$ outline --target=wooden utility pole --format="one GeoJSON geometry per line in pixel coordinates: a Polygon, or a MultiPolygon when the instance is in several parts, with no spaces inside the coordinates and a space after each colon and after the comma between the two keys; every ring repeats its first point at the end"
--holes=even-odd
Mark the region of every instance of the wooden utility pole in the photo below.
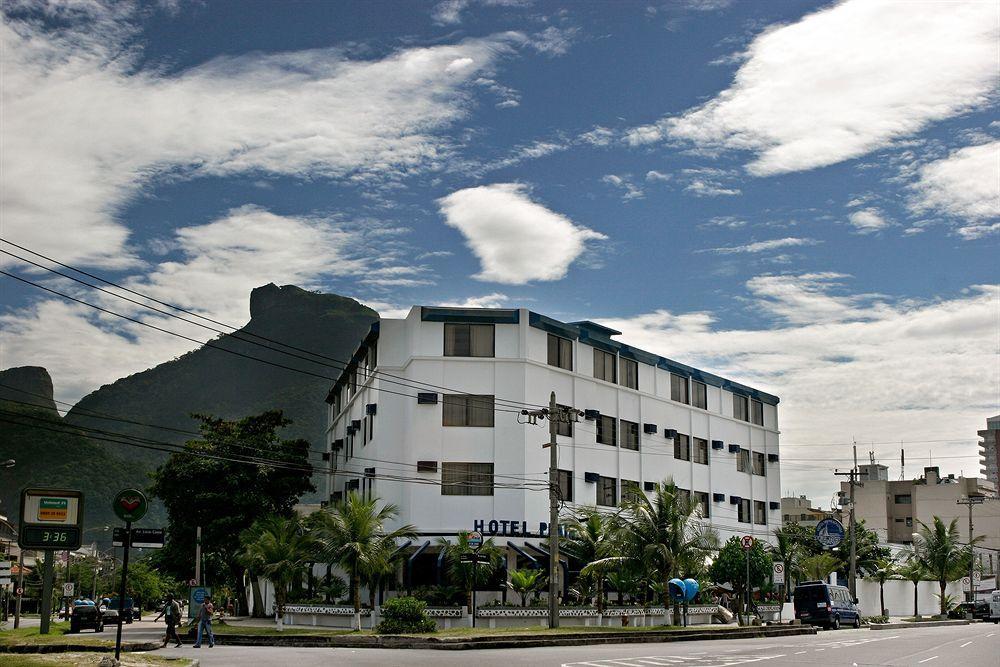
{"type": "Polygon", "coordinates": [[[549,412],[549,429],[550,439],[549,498],[550,502],[549,535],[549,628],[559,627],[559,508],[557,437],[557,427],[558,421],[562,416],[559,412],[554,391],[550,393],[549,412]]]}
{"type": "Polygon", "coordinates": [[[984,504],[985,498],[980,496],[968,496],[968,497],[956,500],[956,504],[967,505],[969,514],[969,554],[970,558],[969,569],[969,588],[967,600],[971,602],[975,600],[974,577],[974,571],[973,544],[974,537],[973,520],[973,505],[984,504]]]}

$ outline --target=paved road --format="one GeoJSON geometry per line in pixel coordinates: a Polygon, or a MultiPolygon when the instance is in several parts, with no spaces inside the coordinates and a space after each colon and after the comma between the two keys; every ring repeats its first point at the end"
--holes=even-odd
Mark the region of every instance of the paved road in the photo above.
{"type": "Polygon", "coordinates": [[[727,667],[748,664],[765,667],[818,665],[823,667],[879,665],[933,667],[1000,667],[1000,628],[992,624],[872,632],[868,630],[821,631],[818,635],[783,638],[645,644],[465,651],[353,649],[305,649],[234,647],[164,649],[157,654],[198,657],[204,667],[242,666],[311,667],[338,665],[390,667],[394,665],[488,667],[550,666],[555,667],[654,667],[658,666],[727,667]]]}

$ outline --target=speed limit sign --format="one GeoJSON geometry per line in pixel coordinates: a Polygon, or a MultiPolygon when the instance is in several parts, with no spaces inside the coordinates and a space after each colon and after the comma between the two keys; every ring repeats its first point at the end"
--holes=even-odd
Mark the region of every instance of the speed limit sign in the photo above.
{"type": "Polygon", "coordinates": [[[752,548],[754,544],[755,540],[753,536],[749,535],[745,535],[740,538],[740,542],[743,549],[748,550],[752,548]]]}

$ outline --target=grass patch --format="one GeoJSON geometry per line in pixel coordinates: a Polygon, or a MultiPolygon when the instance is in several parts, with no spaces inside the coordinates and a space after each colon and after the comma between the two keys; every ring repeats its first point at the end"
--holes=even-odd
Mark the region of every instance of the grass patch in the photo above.
{"type": "MultiPolygon", "coordinates": [[[[8,654],[3,656],[3,667],[51,667],[55,666],[94,667],[99,664],[102,658],[108,654],[102,653],[61,653],[57,654],[29,655],[18,655],[8,654]]],[[[123,654],[121,658],[122,667],[188,667],[193,664],[193,660],[182,658],[165,658],[149,654],[123,654]]]]}
{"type": "Polygon", "coordinates": [[[927,622],[935,622],[943,620],[951,620],[946,618],[942,619],[937,616],[922,616],[920,617],[905,617],[900,619],[901,621],[906,622],[916,623],[927,622]]]}
{"type": "Polygon", "coordinates": [[[300,635],[334,635],[357,634],[372,634],[366,630],[360,632],[348,629],[321,627],[290,627],[286,625],[283,631],[278,632],[274,626],[245,625],[241,624],[220,624],[216,621],[213,625],[213,634],[218,635],[242,635],[265,636],[300,635]]]}
{"type": "Polygon", "coordinates": [[[75,644],[113,645],[113,640],[109,640],[100,633],[74,634],[69,634],[70,624],[64,621],[50,624],[50,634],[42,635],[39,627],[29,627],[0,631],[0,645],[75,644]]]}

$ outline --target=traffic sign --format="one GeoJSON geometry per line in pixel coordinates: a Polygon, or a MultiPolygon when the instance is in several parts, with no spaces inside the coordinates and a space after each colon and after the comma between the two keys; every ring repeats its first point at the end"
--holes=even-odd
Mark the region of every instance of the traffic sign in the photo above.
{"type": "Polygon", "coordinates": [[[477,551],[482,547],[484,542],[482,532],[474,531],[467,534],[467,538],[468,546],[475,551],[477,551]]]}
{"type": "MultiPolygon", "coordinates": [[[[165,537],[165,531],[161,528],[131,528],[130,548],[163,548],[165,537]]],[[[121,527],[115,527],[113,531],[112,544],[113,547],[120,547],[124,545],[125,529],[121,527]]]]}
{"type": "Polygon", "coordinates": [[[128,522],[135,522],[141,519],[146,514],[148,507],[148,503],[144,494],[140,490],[129,488],[121,491],[117,494],[112,504],[115,514],[122,520],[128,522]]]}
{"type": "Polygon", "coordinates": [[[740,538],[741,547],[745,550],[749,550],[753,547],[755,540],[753,536],[749,535],[745,535],[740,538]]]}
{"type": "Polygon", "coordinates": [[[26,488],[21,491],[21,519],[18,537],[18,544],[22,549],[41,550],[76,550],[81,546],[83,511],[83,495],[80,491],[63,489],[26,488]]]}
{"type": "Polygon", "coordinates": [[[17,587],[15,590],[15,595],[19,597],[24,595],[24,588],[22,587],[17,587]]]}
{"type": "Polygon", "coordinates": [[[188,585],[191,587],[194,587],[198,585],[198,580],[193,578],[188,581],[188,585]]]}
{"type": "Polygon", "coordinates": [[[845,530],[843,524],[838,520],[831,518],[827,518],[822,520],[816,525],[815,534],[817,541],[825,548],[831,549],[838,546],[845,539],[845,530]]]}
{"type": "Polygon", "coordinates": [[[75,594],[75,582],[67,582],[63,584],[63,597],[73,597],[75,594]]]}
{"type": "Polygon", "coordinates": [[[784,562],[780,561],[774,561],[772,565],[773,570],[773,578],[776,580],[780,580],[783,582],[784,578],[785,568],[784,562]]]}

